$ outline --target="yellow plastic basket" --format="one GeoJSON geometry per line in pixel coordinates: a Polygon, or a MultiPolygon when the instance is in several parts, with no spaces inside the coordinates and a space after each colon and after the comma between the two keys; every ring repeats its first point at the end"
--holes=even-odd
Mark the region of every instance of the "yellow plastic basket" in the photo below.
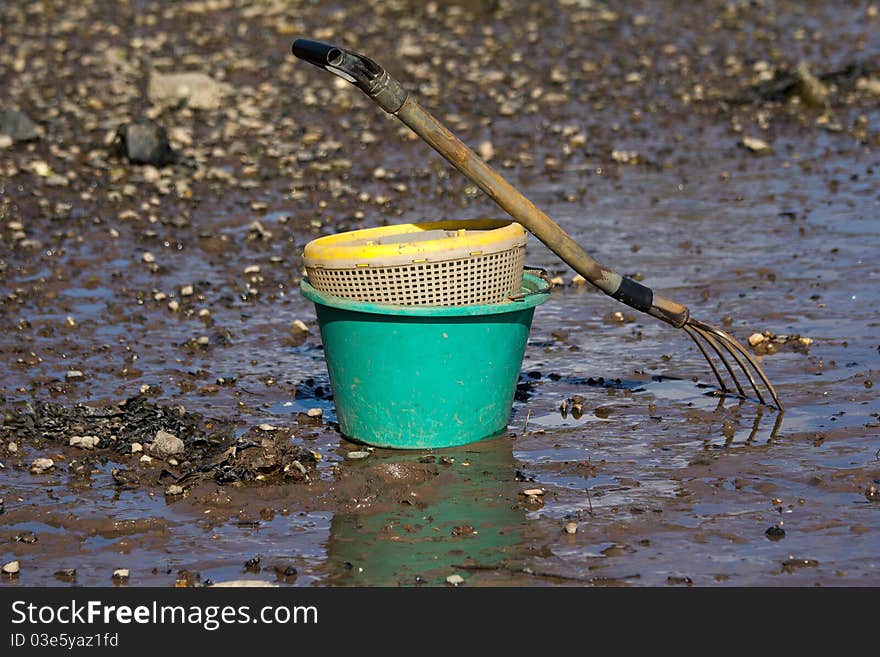
{"type": "Polygon", "coordinates": [[[310,283],[318,291],[353,300],[386,304],[454,306],[503,302],[520,292],[525,257],[526,231],[517,223],[500,220],[468,220],[403,224],[353,231],[322,237],[307,244],[304,250],[304,262],[310,283]]]}

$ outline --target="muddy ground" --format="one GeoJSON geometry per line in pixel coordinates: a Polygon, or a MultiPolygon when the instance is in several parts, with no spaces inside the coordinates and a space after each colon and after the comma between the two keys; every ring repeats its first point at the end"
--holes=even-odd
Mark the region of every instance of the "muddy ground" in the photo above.
{"type": "Polygon", "coordinates": [[[880,20],[877,3],[550,1],[346,2],[85,0],[1,4],[0,109],[21,110],[36,123],[30,134],[0,137],[0,396],[5,423],[0,433],[0,562],[20,565],[2,585],[197,585],[245,578],[287,585],[436,585],[458,573],[467,585],[880,585],[880,455],[878,242],[880,238],[880,20]],[[290,42],[300,36],[330,40],[371,55],[599,259],[690,306],[696,317],[723,325],[743,342],[755,332],[810,338],[757,351],[787,410],[716,395],[711,373],[687,336],[571,282],[572,272],[532,238],[527,259],[563,280],[536,313],[507,436],[435,453],[376,450],[365,460],[345,458],[359,447],[339,435],[313,307],[299,292],[302,246],[316,236],[383,223],[501,215],[488,199],[353,88],[291,57],[290,42]],[[168,132],[175,161],[157,166],[133,163],[119,149],[118,128],[149,118],[168,132]],[[149,85],[152,72],[200,71],[213,81],[206,97],[161,98],[149,85]],[[182,440],[161,445],[151,444],[160,428],[182,440]]]}

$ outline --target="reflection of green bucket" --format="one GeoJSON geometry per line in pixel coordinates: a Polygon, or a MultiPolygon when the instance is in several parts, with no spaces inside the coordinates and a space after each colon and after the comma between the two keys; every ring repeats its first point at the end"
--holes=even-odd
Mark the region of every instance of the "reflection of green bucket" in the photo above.
{"type": "Polygon", "coordinates": [[[459,567],[463,564],[500,567],[483,580],[504,585],[516,583],[499,565],[525,558],[529,542],[529,523],[520,493],[522,487],[515,479],[516,463],[508,439],[487,440],[443,454],[456,460],[452,465],[429,464],[420,466],[436,473],[419,482],[387,476],[398,467],[405,473],[414,471],[404,467],[417,462],[411,454],[378,451],[366,461],[347,462],[340,466],[371,482],[380,482],[363,508],[333,515],[327,547],[327,559],[323,568],[330,576],[321,584],[351,586],[411,586],[420,581],[433,585],[443,585],[448,574],[461,574],[469,581],[478,574],[459,567]]]}
{"type": "Polygon", "coordinates": [[[302,283],[303,295],[314,301],[341,432],[350,438],[375,446],[410,449],[439,448],[470,443],[503,432],[508,419],[535,307],[549,298],[542,279],[527,273],[523,277],[523,291],[529,295],[520,300],[494,304],[459,306],[398,306],[355,301],[316,291],[305,279],[302,283]]]}

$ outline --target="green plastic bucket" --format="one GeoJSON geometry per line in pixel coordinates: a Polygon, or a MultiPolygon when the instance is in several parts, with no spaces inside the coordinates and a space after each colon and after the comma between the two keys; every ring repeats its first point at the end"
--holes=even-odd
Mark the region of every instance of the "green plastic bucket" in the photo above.
{"type": "Polygon", "coordinates": [[[406,449],[440,448],[466,444],[497,435],[506,429],[535,307],[549,298],[544,280],[525,272],[523,279],[524,299],[494,304],[457,306],[404,306],[355,301],[316,291],[306,279],[301,282],[302,293],[315,304],[340,430],[348,438],[373,446],[406,449]]]}

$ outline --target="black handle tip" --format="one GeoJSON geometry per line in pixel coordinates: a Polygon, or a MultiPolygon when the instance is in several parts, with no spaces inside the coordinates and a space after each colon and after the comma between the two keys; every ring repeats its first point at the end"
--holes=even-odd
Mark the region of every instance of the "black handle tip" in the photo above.
{"type": "Polygon", "coordinates": [[[342,56],[342,52],[338,47],[323,42],[300,38],[295,40],[291,47],[292,53],[299,58],[312,64],[321,67],[337,64],[341,61],[342,56]]]}

